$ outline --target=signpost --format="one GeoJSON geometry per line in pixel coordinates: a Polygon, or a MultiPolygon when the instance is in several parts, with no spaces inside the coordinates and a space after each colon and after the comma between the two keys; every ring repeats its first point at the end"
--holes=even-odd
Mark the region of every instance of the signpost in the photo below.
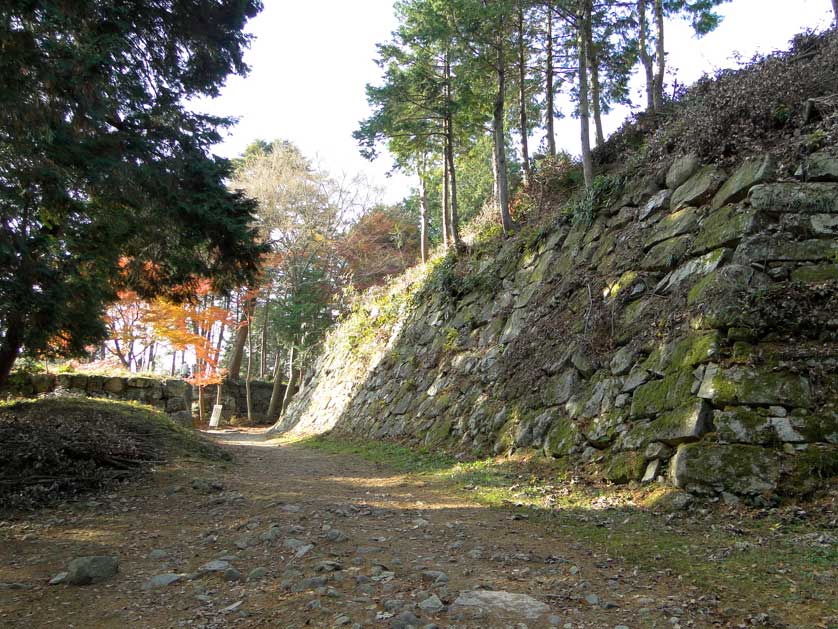
{"type": "Polygon", "coordinates": [[[220,422],[223,405],[217,404],[213,406],[213,410],[211,416],[209,426],[212,428],[217,428],[220,422]]]}

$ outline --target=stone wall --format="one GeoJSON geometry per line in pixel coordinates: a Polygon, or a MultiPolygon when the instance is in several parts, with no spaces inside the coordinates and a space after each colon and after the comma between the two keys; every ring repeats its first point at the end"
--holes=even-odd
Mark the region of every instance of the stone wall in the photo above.
{"type": "Polygon", "coordinates": [[[179,422],[191,425],[192,388],[190,384],[180,379],[162,379],[146,377],[123,377],[69,373],[61,374],[32,374],[16,373],[11,377],[7,392],[12,395],[29,397],[53,393],[57,391],[65,392],[70,395],[81,395],[125,401],[134,401],[150,405],[169,414],[179,422]]]}
{"type": "Polygon", "coordinates": [[[371,438],[396,438],[479,453],[532,449],[616,481],[666,482],[697,493],[731,493],[761,504],[783,494],[802,494],[836,473],[838,456],[838,158],[818,153],[802,164],[795,177],[778,182],[774,160],[767,154],[747,160],[730,174],[688,156],[624,186],[621,198],[598,210],[590,222],[565,220],[546,230],[523,233],[492,248],[476,243],[467,260],[444,259],[404,278],[387,292],[371,296],[328,339],[326,349],[277,431],[319,432],[329,430],[371,438]]]}
{"type": "MultiPolygon", "coordinates": [[[[13,396],[33,396],[52,393],[57,390],[64,391],[71,395],[82,395],[126,401],[135,401],[150,405],[169,414],[182,424],[191,425],[193,415],[198,416],[198,389],[182,379],[163,379],[137,376],[133,377],[116,377],[81,374],[30,374],[16,373],[6,390],[13,396]]],[[[223,419],[229,420],[233,418],[247,418],[245,382],[225,380],[222,386],[223,419]]],[[[273,383],[251,381],[251,392],[254,415],[257,421],[269,422],[267,415],[273,383]]],[[[208,417],[216,398],[216,385],[205,386],[204,398],[205,411],[208,417]]],[[[280,390],[280,395],[284,395],[284,384],[280,390]]]]}

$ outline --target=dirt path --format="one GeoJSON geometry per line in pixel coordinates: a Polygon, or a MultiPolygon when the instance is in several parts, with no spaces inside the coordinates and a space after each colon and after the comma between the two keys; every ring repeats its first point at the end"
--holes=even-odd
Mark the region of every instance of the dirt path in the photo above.
{"type": "Polygon", "coordinates": [[[664,574],[645,575],[567,539],[546,535],[543,529],[506,511],[477,506],[442,486],[428,485],[357,460],[293,446],[269,445],[253,432],[216,435],[232,449],[236,460],[219,470],[197,465],[159,471],[149,481],[91,500],[42,511],[26,519],[0,522],[0,626],[21,627],[387,627],[673,627],[728,626],[716,603],[664,574]],[[118,576],[101,584],[82,587],[46,584],[75,557],[87,555],[117,555],[121,562],[118,576]],[[166,573],[182,575],[172,584],[146,590],[149,578],[166,573]],[[213,559],[227,571],[201,571],[213,559]]]}

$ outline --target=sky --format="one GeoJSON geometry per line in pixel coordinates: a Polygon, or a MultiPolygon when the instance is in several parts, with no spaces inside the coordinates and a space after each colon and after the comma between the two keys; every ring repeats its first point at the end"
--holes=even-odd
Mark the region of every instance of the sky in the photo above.
{"type": "MultiPolygon", "coordinates": [[[[393,161],[384,154],[372,164],[361,157],[352,134],[360,121],[369,115],[364,85],[378,82],[380,70],[375,63],[376,43],[387,41],[396,25],[391,0],[307,0],[303,2],[264,0],[265,10],[250,23],[247,30],[256,37],[245,57],[252,70],[246,78],[231,77],[218,98],[193,104],[194,109],[213,114],[238,117],[239,121],[215,152],[233,158],[255,139],[283,139],[292,141],[317,164],[337,177],[362,173],[382,189],[382,201],[397,202],[415,185],[412,178],[398,174],[388,176],[393,161]]],[[[725,18],[718,30],[697,40],[685,22],[672,22],[666,30],[669,68],[677,69],[677,80],[688,85],[705,73],[738,65],[738,59],[748,60],[757,52],[764,53],[784,49],[793,35],[808,28],[821,29],[828,27],[833,17],[830,0],[735,0],[718,8],[725,18]]],[[[579,154],[578,121],[567,117],[556,124],[558,145],[573,154],[579,154]]],[[[606,134],[618,128],[629,111],[619,108],[604,119],[606,134]]],[[[635,102],[643,102],[637,80],[635,102]]]]}

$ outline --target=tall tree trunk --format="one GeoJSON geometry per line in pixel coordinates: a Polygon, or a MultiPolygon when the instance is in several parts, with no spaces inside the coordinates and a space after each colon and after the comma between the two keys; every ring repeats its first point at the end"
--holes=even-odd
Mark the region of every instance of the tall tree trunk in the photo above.
{"type": "Polygon", "coordinates": [[[204,417],[204,385],[198,385],[198,396],[199,418],[199,422],[203,425],[204,417]]]}
{"type": "Polygon", "coordinates": [[[420,252],[422,264],[428,261],[428,224],[429,208],[427,191],[424,173],[420,171],[419,176],[420,210],[420,252]]]}
{"type": "Polygon", "coordinates": [[[454,138],[453,119],[451,109],[452,98],[450,62],[446,54],[444,70],[445,74],[446,116],[445,156],[447,167],[449,186],[449,237],[450,243],[457,251],[462,245],[459,232],[457,198],[456,170],[454,160],[454,138]]]}
{"type": "Polygon", "coordinates": [[[282,402],[282,405],[280,415],[284,417],[291,399],[295,391],[299,371],[295,365],[296,355],[295,348],[292,346],[289,352],[288,367],[288,380],[282,402]]]}
{"type": "Polygon", "coordinates": [[[666,64],[665,53],[664,30],[664,19],[663,0],[655,0],[655,18],[657,34],[656,51],[657,70],[655,75],[653,96],[655,112],[660,113],[663,109],[663,89],[666,64]]]}
{"type": "Polygon", "coordinates": [[[494,150],[496,162],[495,167],[496,184],[501,221],[504,234],[508,234],[512,231],[509,203],[508,169],[505,144],[505,132],[504,128],[505,108],[506,74],[502,23],[500,23],[496,45],[496,68],[497,90],[495,95],[493,111],[493,132],[494,150]]]}
{"type": "Polygon", "coordinates": [[[247,328],[247,349],[248,347],[245,382],[246,409],[248,424],[252,424],[253,418],[252,398],[251,389],[253,347],[252,340],[252,326],[248,325],[247,328]]]}
{"type": "Polygon", "coordinates": [[[268,332],[269,316],[271,301],[270,289],[269,289],[265,299],[264,314],[261,333],[260,344],[260,380],[265,380],[267,376],[267,346],[268,332]]]}
{"type": "Polygon", "coordinates": [[[654,86],[655,80],[653,66],[653,57],[650,53],[648,48],[649,44],[649,27],[647,15],[647,0],[638,0],[639,42],[639,50],[640,58],[645,74],[645,83],[647,103],[647,112],[653,112],[655,108],[654,93],[654,86]]]}
{"type": "Polygon", "coordinates": [[[13,319],[6,322],[6,330],[5,335],[0,343],[0,387],[4,386],[8,380],[12,368],[17,358],[23,343],[22,326],[22,322],[13,319]]]}
{"type": "Polygon", "coordinates": [[[281,357],[281,353],[278,348],[274,370],[274,378],[272,392],[267,413],[268,419],[275,419],[277,414],[281,408],[280,390],[282,386],[281,371],[282,366],[281,357]]]}
{"type": "Polygon", "coordinates": [[[593,181],[593,168],[590,144],[588,89],[587,55],[585,34],[587,27],[587,22],[590,18],[591,6],[591,0],[581,0],[581,5],[578,17],[577,33],[578,53],[579,103],[580,115],[580,123],[583,169],[585,185],[589,187],[593,181]]]}
{"type": "Polygon", "coordinates": [[[173,378],[174,377],[176,373],[176,365],[177,351],[175,350],[172,355],[172,361],[170,374],[173,378]]]}
{"type": "Polygon", "coordinates": [[[596,146],[601,146],[605,141],[601,118],[601,94],[599,76],[599,61],[593,37],[592,16],[589,16],[586,22],[585,34],[586,40],[586,52],[587,64],[589,68],[590,80],[591,104],[595,127],[596,146]]]}
{"type": "Polygon", "coordinates": [[[231,380],[239,380],[245,345],[248,337],[251,319],[252,319],[256,304],[256,294],[252,291],[248,291],[247,296],[243,305],[242,315],[237,329],[230,361],[228,376],[231,380]]]}
{"type": "Polygon", "coordinates": [[[545,122],[548,150],[549,157],[556,157],[556,146],[554,124],[554,67],[553,34],[553,10],[549,0],[548,0],[547,9],[547,31],[546,54],[545,84],[546,100],[545,122]]]}
{"type": "Polygon", "coordinates": [[[526,86],[526,65],[524,19],[523,3],[519,0],[518,7],[518,61],[519,103],[520,115],[519,119],[520,125],[521,146],[523,173],[523,182],[525,187],[529,185],[531,178],[528,144],[527,101],[526,86]]]}
{"type": "Polygon", "coordinates": [[[441,226],[443,247],[447,249],[449,242],[448,225],[448,221],[447,217],[449,212],[450,202],[450,187],[446,143],[447,145],[447,122],[445,119],[443,122],[443,189],[441,215],[441,226]]]}

